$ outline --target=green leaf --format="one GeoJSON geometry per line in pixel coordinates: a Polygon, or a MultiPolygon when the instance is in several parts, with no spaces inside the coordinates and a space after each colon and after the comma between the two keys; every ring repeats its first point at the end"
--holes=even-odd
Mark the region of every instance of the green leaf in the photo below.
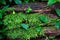
{"type": "Polygon", "coordinates": [[[25,29],[26,30],[30,27],[26,24],[21,24],[21,27],[25,29]]]}
{"type": "Polygon", "coordinates": [[[24,0],[25,3],[28,3],[30,1],[28,0],[24,0]]]}
{"type": "Polygon", "coordinates": [[[2,40],[3,36],[1,34],[0,36],[0,40],[2,40]]]}
{"type": "Polygon", "coordinates": [[[54,39],[56,37],[54,36],[49,36],[50,39],[54,39]]]}
{"type": "Polygon", "coordinates": [[[4,0],[0,0],[0,3],[4,4],[5,5],[6,5],[6,1],[4,0]]]}
{"type": "Polygon", "coordinates": [[[60,0],[57,0],[57,2],[60,2],[60,0]]]}
{"type": "Polygon", "coordinates": [[[39,18],[39,20],[45,23],[47,23],[49,20],[47,16],[45,15],[40,15],[39,18]]]}
{"type": "Polygon", "coordinates": [[[60,9],[56,8],[55,10],[58,16],[60,17],[60,9]]]}
{"type": "Polygon", "coordinates": [[[9,2],[12,2],[12,0],[9,0],[9,2]]]}
{"type": "Polygon", "coordinates": [[[7,6],[9,5],[5,6],[1,9],[4,11],[6,11],[7,10],[9,6],[7,6]]]}
{"type": "Polygon", "coordinates": [[[35,2],[35,0],[30,0],[33,2],[35,2]]]}
{"type": "Polygon", "coordinates": [[[0,9],[0,13],[3,13],[3,10],[0,9]]]}
{"type": "Polygon", "coordinates": [[[0,23],[1,24],[3,24],[1,20],[0,23]]]}
{"type": "Polygon", "coordinates": [[[36,31],[40,32],[38,31],[40,31],[42,27],[40,26],[36,26],[36,31]]]}
{"type": "Polygon", "coordinates": [[[56,28],[59,29],[60,27],[60,21],[55,20],[57,21],[54,22],[56,28]]]}
{"type": "Polygon", "coordinates": [[[20,0],[15,0],[13,1],[17,4],[21,4],[23,2],[20,0]]]}
{"type": "Polygon", "coordinates": [[[10,7],[6,9],[8,10],[6,11],[12,11],[16,8],[10,7]]]}
{"type": "Polygon", "coordinates": [[[43,2],[47,1],[49,0],[40,0],[43,2]]]}
{"type": "Polygon", "coordinates": [[[48,0],[48,1],[47,5],[49,6],[57,2],[55,1],[57,0],[48,0]]]}
{"type": "Polygon", "coordinates": [[[2,19],[2,13],[0,13],[0,19],[2,19]]]}
{"type": "Polygon", "coordinates": [[[28,7],[25,12],[28,13],[32,11],[31,7],[28,7]]]}

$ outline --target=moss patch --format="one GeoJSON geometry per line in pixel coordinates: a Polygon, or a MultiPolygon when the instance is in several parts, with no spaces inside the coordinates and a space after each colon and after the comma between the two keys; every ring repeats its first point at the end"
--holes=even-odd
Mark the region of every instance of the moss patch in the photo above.
{"type": "Polygon", "coordinates": [[[38,35],[43,35],[44,36],[44,31],[46,30],[41,25],[50,23],[50,21],[51,19],[49,19],[50,18],[43,14],[41,15],[41,14],[38,13],[34,13],[34,14],[26,14],[21,12],[20,13],[16,13],[16,14],[10,14],[10,15],[7,15],[5,16],[3,21],[4,21],[4,25],[7,27],[5,28],[5,35],[7,35],[9,38],[15,39],[16,38],[30,39],[31,37],[37,37],[38,35]],[[21,24],[24,24],[25,26],[22,27],[21,24]],[[44,21],[44,23],[41,20],[43,20],[44,21]],[[27,26],[28,28],[24,27],[27,26]],[[44,16],[42,17],[42,15],[44,16]],[[44,20],[46,20],[45,22],[44,20]],[[48,21],[47,23],[46,21],[48,21]],[[25,25],[26,23],[27,25],[25,25]],[[25,29],[27,29],[26,31],[25,29]],[[42,19],[40,20],[40,19],[42,19]],[[46,16],[46,17],[45,16],[46,16]],[[41,17],[42,17],[42,18],[41,17]],[[45,18],[44,18],[45,17],[45,18]],[[24,29],[25,28],[25,29],[24,29]]]}

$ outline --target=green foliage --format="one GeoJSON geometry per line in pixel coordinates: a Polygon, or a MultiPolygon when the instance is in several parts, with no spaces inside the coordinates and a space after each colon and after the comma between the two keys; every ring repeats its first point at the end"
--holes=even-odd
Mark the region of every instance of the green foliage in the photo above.
{"type": "MultiPolygon", "coordinates": [[[[21,2],[21,0],[12,0],[8,0],[8,2],[12,2],[13,1],[17,4],[20,4],[21,2]]],[[[0,3],[6,5],[6,0],[1,0],[0,3]]]]}
{"type": "Polygon", "coordinates": [[[49,0],[40,0],[43,2],[47,1],[49,0]]]}
{"type": "Polygon", "coordinates": [[[1,9],[0,9],[0,40],[4,39],[3,38],[2,29],[3,31],[3,26],[2,27],[1,25],[3,25],[3,21],[2,22],[3,16],[4,14],[7,7],[8,6],[4,7],[1,9]]]}
{"type": "MultiPolygon", "coordinates": [[[[1,20],[3,17],[4,14],[5,16],[5,12],[8,10],[10,10],[9,7],[10,6],[4,6],[1,10],[0,8],[0,24],[4,24],[3,23],[1,20]]],[[[12,12],[13,7],[11,10],[12,12]]]]}
{"type": "Polygon", "coordinates": [[[47,36],[45,40],[49,40],[49,38],[47,36]]]}
{"type": "Polygon", "coordinates": [[[40,31],[42,28],[41,26],[36,26],[36,31],[40,31]]]}
{"type": "MultiPolygon", "coordinates": [[[[21,11],[20,13],[17,13],[13,11],[13,13],[11,13],[10,15],[6,15],[6,16],[4,16],[4,20],[3,21],[5,26],[6,26],[5,29],[3,30],[3,32],[7,37],[14,39],[16,38],[30,39],[31,37],[37,37],[39,34],[40,36],[45,36],[45,31],[46,29],[43,28],[41,24],[48,23],[50,19],[49,19],[50,18],[43,14],[39,14],[39,13],[26,14],[26,13],[22,13],[21,11]],[[42,22],[42,21],[44,21],[42,22]],[[43,22],[45,22],[43,23],[43,22]]],[[[56,25],[60,26],[60,22],[58,22],[55,20],[53,22],[56,25]],[[56,24],[57,23],[57,24],[56,24]]],[[[44,25],[43,26],[44,26],[44,25]]]]}
{"type": "Polygon", "coordinates": [[[52,40],[55,40],[55,36],[50,36],[48,37],[52,40]]]}
{"type": "Polygon", "coordinates": [[[33,10],[29,7],[28,7],[25,12],[28,13],[32,11],[33,10]]]}
{"type": "MultiPolygon", "coordinates": [[[[60,0],[48,0],[47,5],[49,6],[55,3],[60,2],[60,0]]],[[[58,16],[60,17],[60,9],[56,8],[55,9],[55,10],[58,16]]]]}
{"type": "Polygon", "coordinates": [[[41,26],[41,28],[38,34],[39,35],[41,36],[45,36],[45,31],[46,29],[42,27],[44,26],[41,26]]]}
{"type": "MultiPolygon", "coordinates": [[[[16,4],[27,3],[31,2],[35,2],[37,0],[8,0],[7,2],[11,2],[10,3],[14,1],[16,4]]],[[[39,0],[42,1],[48,1],[48,5],[51,5],[57,2],[60,2],[60,0],[39,0]]],[[[5,4],[7,4],[6,1],[7,0],[1,0],[0,3],[1,4],[7,5],[5,4]]]]}
{"type": "Polygon", "coordinates": [[[9,0],[9,2],[12,2],[12,0],[9,0]]]}
{"type": "Polygon", "coordinates": [[[48,0],[47,5],[49,6],[57,2],[60,2],[60,0],[48,0]]]}
{"type": "Polygon", "coordinates": [[[17,4],[21,4],[23,2],[20,0],[15,0],[13,1],[17,4]]]}
{"type": "Polygon", "coordinates": [[[48,0],[48,1],[47,5],[51,5],[57,2],[56,1],[56,0],[48,0]]]}
{"type": "Polygon", "coordinates": [[[9,6],[7,6],[9,5],[5,6],[1,9],[4,11],[6,11],[7,10],[9,6]]]}
{"type": "Polygon", "coordinates": [[[3,36],[1,34],[0,36],[0,40],[2,40],[3,36]]]}
{"type": "Polygon", "coordinates": [[[58,16],[60,17],[60,9],[56,8],[55,10],[58,16]]]}
{"type": "Polygon", "coordinates": [[[2,19],[2,14],[0,12],[0,19],[2,19]]]}
{"type": "Polygon", "coordinates": [[[0,24],[1,26],[2,22],[1,20],[3,15],[2,13],[2,10],[0,10],[0,24]]]}
{"type": "Polygon", "coordinates": [[[60,0],[55,0],[58,2],[60,2],[60,0]]]}
{"type": "Polygon", "coordinates": [[[21,24],[21,27],[27,30],[29,27],[27,24],[21,24]]]}
{"type": "Polygon", "coordinates": [[[0,0],[1,5],[2,4],[5,4],[6,6],[6,1],[4,0],[0,0]]]}
{"type": "Polygon", "coordinates": [[[4,20],[4,24],[6,27],[4,32],[6,36],[7,35],[9,38],[13,38],[14,39],[18,37],[21,38],[30,39],[30,37],[37,37],[39,35],[43,35],[44,33],[44,31],[40,30],[43,28],[39,25],[42,24],[40,20],[39,19],[39,14],[38,13],[34,14],[25,14],[21,12],[22,13],[19,13],[15,14],[17,13],[8,15],[5,16],[3,22],[4,20]],[[27,29],[28,29],[28,30],[27,31],[27,29]]]}
{"type": "Polygon", "coordinates": [[[49,22],[49,18],[45,15],[40,15],[39,17],[40,21],[44,22],[45,23],[49,22]]]}
{"type": "Polygon", "coordinates": [[[25,3],[28,3],[30,1],[28,0],[24,0],[25,3]]]}
{"type": "Polygon", "coordinates": [[[56,19],[54,23],[56,28],[59,29],[60,27],[60,19],[59,21],[57,20],[56,19]]]}
{"type": "Polygon", "coordinates": [[[29,28],[27,31],[23,29],[19,28],[13,30],[7,31],[6,35],[10,38],[13,38],[14,39],[19,37],[20,38],[30,39],[30,37],[34,37],[38,36],[37,33],[39,33],[35,31],[34,28],[29,28]]]}
{"type": "Polygon", "coordinates": [[[16,4],[27,3],[31,1],[32,2],[36,1],[34,0],[6,0],[8,1],[4,0],[0,0],[0,4],[2,4],[6,5],[7,3],[5,2],[9,2],[10,3],[14,1],[16,4]]]}
{"type": "Polygon", "coordinates": [[[0,25],[3,24],[3,23],[0,19],[0,25]]]}
{"type": "Polygon", "coordinates": [[[21,22],[22,23],[23,19],[26,16],[22,14],[15,14],[15,15],[14,14],[10,14],[10,15],[5,16],[6,19],[4,20],[4,23],[5,25],[10,25],[10,27],[8,27],[8,29],[15,28],[16,26],[21,27],[19,26],[21,22]],[[13,25],[14,27],[12,27],[13,25]],[[14,24],[12,25],[12,24],[14,24]],[[18,16],[17,15],[18,15],[18,16]],[[23,16],[24,16],[24,17],[23,16]]]}
{"type": "Polygon", "coordinates": [[[4,6],[1,10],[0,8],[0,12],[1,14],[5,13],[5,12],[8,8],[10,6],[6,5],[8,6],[4,6]]]}

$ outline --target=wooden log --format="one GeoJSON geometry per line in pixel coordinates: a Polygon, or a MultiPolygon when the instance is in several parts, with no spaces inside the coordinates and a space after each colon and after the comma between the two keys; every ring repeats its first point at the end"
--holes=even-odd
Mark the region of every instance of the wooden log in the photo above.
{"type": "Polygon", "coordinates": [[[57,36],[58,34],[57,30],[46,30],[45,33],[47,36],[57,36]]]}
{"type": "Polygon", "coordinates": [[[26,4],[22,4],[13,6],[15,9],[15,11],[26,11],[27,7],[31,7],[32,11],[30,12],[39,12],[37,13],[49,12],[53,10],[54,9],[54,5],[53,5],[49,7],[45,4],[47,3],[24,3],[26,4]]]}
{"type": "MultiPolygon", "coordinates": [[[[36,12],[37,13],[44,13],[48,16],[52,18],[58,18],[57,15],[53,14],[52,12],[54,11],[55,5],[52,5],[48,7],[46,3],[42,2],[44,3],[28,3],[17,5],[15,5],[11,8],[14,8],[14,11],[17,12],[25,12],[28,7],[30,6],[32,10],[30,11],[34,13],[36,12]]],[[[10,13],[12,12],[8,10],[5,12],[10,13]]]]}

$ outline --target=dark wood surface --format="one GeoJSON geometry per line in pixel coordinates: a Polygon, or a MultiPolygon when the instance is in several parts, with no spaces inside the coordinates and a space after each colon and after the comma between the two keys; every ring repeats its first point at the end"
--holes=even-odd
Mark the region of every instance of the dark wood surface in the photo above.
{"type": "Polygon", "coordinates": [[[46,3],[24,3],[26,4],[22,4],[13,6],[15,9],[15,11],[25,11],[27,8],[28,7],[30,6],[32,10],[31,12],[39,12],[37,13],[49,12],[53,10],[54,9],[54,5],[53,5],[49,7],[48,7],[46,3]]]}

